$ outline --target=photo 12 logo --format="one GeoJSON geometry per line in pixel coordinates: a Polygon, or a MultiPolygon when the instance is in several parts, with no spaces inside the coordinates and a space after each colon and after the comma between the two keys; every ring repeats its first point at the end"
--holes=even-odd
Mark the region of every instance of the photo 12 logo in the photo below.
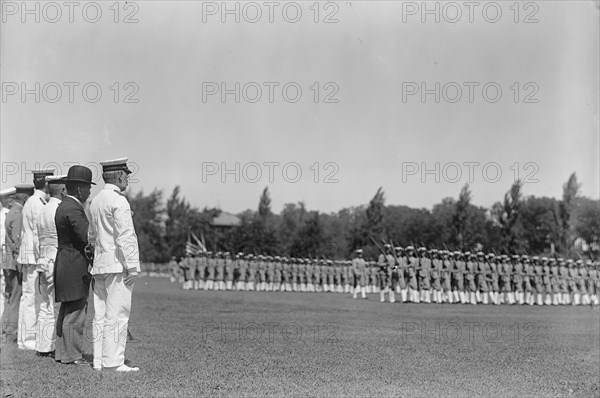
{"type": "Polygon", "coordinates": [[[505,1],[498,2],[492,1],[464,1],[460,2],[454,1],[424,1],[420,2],[404,1],[402,4],[402,23],[448,23],[452,24],[461,23],[470,23],[483,22],[492,24],[496,24],[504,19],[509,19],[514,23],[525,23],[530,24],[535,23],[539,23],[538,15],[540,7],[537,2],[525,1],[515,2],[505,1]]]}
{"type": "Polygon", "coordinates": [[[96,103],[100,102],[104,97],[105,101],[111,101],[115,103],[139,103],[138,94],[140,89],[138,84],[133,82],[102,84],[95,82],[13,82],[8,81],[1,84],[1,93],[2,103],[14,102],[29,103],[73,103],[77,102],[96,103]]]}
{"type": "Polygon", "coordinates": [[[265,178],[270,183],[278,182],[281,180],[287,183],[297,183],[305,179],[311,178],[314,183],[321,183],[330,184],[339,182],[337,175],[340,169],[338,164],[334,162],[324,162],[326,163],[315,162],[304,168],[299,162],[264,162],[260,163],[256,162],[248,162],[244,163],[236,162],[232,164],[224,162],[202,162],[201,166],[202,174],[202,182],[206,183],[212,180],[218,179],[221,183],[240,183],[241,181],[252,184],[265,182],[265,178]]]}
{"type": "Polygon", "coordinates": [[[402,343],[440,343],[444,344],[453,343],[466,343],[470,344],[481,343],[493,344],[500,343],[534,344],[539,342],[539,338],[540,326],[533,322],[521,324],[517,322],[510,325],[504,325],[494,322],[437,322],[433,323],[401,322],[400,329],[402,343]]]}
{"type": "Polygon", "coordinates": [[[339,103],[337,96],[339,90],[339,85],[334,82],[324,82],[326,83],[315,82],[310,85],[304,87],[300,84],[296,82],[202,82],[202,103],[212,102],[231,103],[256,103],[260,102],[265,103],[285,102],[286,103],[297,103],[305,97],[307,101],[311,100],[315,103],[339,103]]]}
{"type": "Polygon", "coordinates": [[[260,2],[247,2],[232,1],[228,2],[202,2],[202,23],[216,22],[221,23],[245,23],[249,24],[266,23],[275,23],[282,22],[290,24],[296,24],[304,20],[319,23],[333,24],[339,22],[339,4],[335,2],[324,1],[306,2],[295,2],[291,1],[287,2],[270,1],[260,2]]]}
{"type": "MultiPolygon", "coordinates": [[[[67,174],[70,167],[76,165],[82,165],[88,168],[92,171],[92,182],[97,183],[102,183],[102,178],[103,168],[99,163],[95,162],[82,163],[78,162],[48,162],[44,163],[40,162],[29,163],[25,162],[1,162],[1,168],[2,184],[6,184],[10,178],[16,179],[19,184],[31,183],[32,179],[32,175],[31,171],[37,169],[54,169],[54,175],[58,176],[67,174]]],[[[135,176],[139,173],[140,169],[138,164],[134,162],[128,162],[127,165],[132,172],[128,177],[128,185],[140,182],[135,176]]]]}
{"type": "MultiPolygon", "coordinates": [[[[495,183],[499,182],[507,171],[503,172],[503,168],[498,162],[457,162],[453,161],[444,163],[438,162],[431,163],[421,162],[401,162],[402,183],[406,183],[411,179],[413,180],[418,178],[421,183],[435,182],[436,183],[443,181],[447,183],[473,183],[480,178],[487,183],[495,183]]],[[[522,164],[518,162],[515,162],[507,167],[515,182],[519,180],[523,183],[538,183],[539,181],[536,176],[539,171],[539,165],[534,162],[527,162],[522,164]]]]}
{"type": "Polygon", "coordinates": [[[138,16],[139,6],[137,2],[123,1],[103,1],[99,2],[87,1],[64,1],[60,2],[50,1],[1,1],[2,23],[49,23],[53,24],[60,23],[86,23],[95,24],[101,21],[106,20],[116,23],[122,23],[133,24],[139,22],[138,16]]]}
{"type": "Polygon", "coordinates": [[[473,81],[469,82],[402,82],[402,103],[414,102],[431,103],[479,103],[483,102],[488,103],[499,103],[505,97],[511,98],[514,103],[519,103],[536,104],[540,102],[537,96],[540,89],[539,85],[535,82],[513,82],[504,86],[497,82],[478,82],[473,81]]]}
{"type": "Polygon", "coordinates": [[[332,323],[316,323],[304,326],[294,322],[290,323],[268,322],[259,323],[253,322],[246,323],[238,322],[222,322],[220,323],[210,322],[202,325],[201,330],[203,342],[214,341],[224,343],[282,343],[289,344],[328,343],[332,344],[338,342],[339,325],[332,323]]]}

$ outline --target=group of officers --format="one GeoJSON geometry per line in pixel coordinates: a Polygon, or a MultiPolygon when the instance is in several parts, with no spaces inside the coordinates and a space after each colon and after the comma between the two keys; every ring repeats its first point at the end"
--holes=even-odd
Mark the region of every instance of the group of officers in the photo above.
{"type": "Polygon", "coordinates": [[[54,358],[57,363],[92,366],[96,370],[113,370],[119,372],[139,371],[139,367],[125,364],[125,353],[133,287],[140,269],[138,244],[129,203],[123,192],[128,187],[128,176],[131,172],[127,165],[127,157],[99,163],[103,170],[104,188],[88,203],[92,184],[92,171],[87,167],[76,165],[69,168],[67,175],[55,177],[53,169],[32,170],[33,184],[20,185],[3,190],[0,194],[3,238],[2,253],[2,341],[10,343],[16,341],[18,349],[35,351],[37,356],[54,358]],[[85,353],[84,341],[89,341],[93,352],[93,361],[85,353]],[[87,318],[93,320],[91,334],[83,329],[87,318]]]}
{"type": "Polygon", "coordinates": [[[424,303],[563,305],[599,305],[600,271],[598,262],[539,256],[473,253],[467,252],[408,247],[393,247],[389,244],[384,246],[377,262],[363,259],[363,249],[357,249],[354,260],[334,260],[284,257],[238,253],[234,258],[229,252],[217,253],[208,252],[182,258],[178,264],[173,258],[170,265],[172,283],[181,278],[185,290],[231,290],[305,292],[332,292],[352,294],[354,298],[367,298],[367,293],[379,293],[381,302],[396,302],[397,293],[401,302],[424,303]]]}

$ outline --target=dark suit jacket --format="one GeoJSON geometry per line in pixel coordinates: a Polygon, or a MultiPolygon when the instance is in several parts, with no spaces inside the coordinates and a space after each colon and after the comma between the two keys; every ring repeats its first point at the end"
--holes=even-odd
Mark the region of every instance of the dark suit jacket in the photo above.
{"type": "Polygon", "coordinates": [[[89,223],[82,205],[70,197],[66,197],[56,209],[55,220],[58,238],[58,250],[54,270],[55,292],[55,302],[62,302],[74,301],[87,296],[91,277],[88,271],[88,263],[84,249],[88,242],[88,231],[89,223]]]}

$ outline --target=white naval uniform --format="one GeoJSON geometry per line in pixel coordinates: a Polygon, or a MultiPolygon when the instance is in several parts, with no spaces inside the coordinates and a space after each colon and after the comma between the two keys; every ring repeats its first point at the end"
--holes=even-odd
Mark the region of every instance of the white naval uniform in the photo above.
{"type": "Polygon", "coordinates": [[[44,353],[54,351],[54,342],[56,338],[55,324],[58,313],[59,304],[55,303],[54,284],[53,278],[54,264],[56,258],[58,246],[58,239],[55,221],[55,214],[61,200],[52,196],[46,205],[42,208],[37,225],[37,229],[39,241],[38,276],[39,280],[40,308],[38,314],[37,332],[36,351],[44,353]]]}
{"type": "Polygon", "coordinates": [[[138,241],[134,228],[130,206],[125,196],[121,194],[118,187],[112,184],[105,184],[104,189],[92,200],[89,210],[90,218],[89,241],[95,248],[93,267],[91,272],[94,277],[93,292],[95,312],[93,326],[94,368],[120,366],[124,364],[126,343],[134,280],[127,278],[128,272],[140,272],[138,241]]]}
{"type": "Polygon", "coordinates": [[[18,349],[24,349],[35,350],[36,342],[37,316],[40,306],[40,295],[37,289],[38,284],[37,263],[39,255],[39,244],[37,228],[37,224],[41,210],[46,204],[46,193],[36,189],[33,195],[28,199],[23,207],[22,216],[21,244],[17,261],[22,266],[22,294],[19,307],[18,322],[18,349]]]}

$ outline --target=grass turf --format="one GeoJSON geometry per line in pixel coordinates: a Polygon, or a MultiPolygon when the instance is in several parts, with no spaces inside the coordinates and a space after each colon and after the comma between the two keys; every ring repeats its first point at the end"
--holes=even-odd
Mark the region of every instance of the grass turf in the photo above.
{"type": "Polygon", "coordinates": [[[600,312],[586,307],[546,307],[378,303],[378,295],[369,295],[369,300],[354,300],[347,294],[196,291],[185,291],[165,278],[142,278],[136,284],[130,329],[138,341],[127,345],[126,357],[143,369],[137,374],[100,373],[86,367],[59,365],[49,358],[39,358],[32,352],[19,351],[14,343],[5,343],[0,354],[2,397],[39,396],[126,396],[161,397],[206,395],[215,396],[585,396],[600,396],[600,312]]]}

